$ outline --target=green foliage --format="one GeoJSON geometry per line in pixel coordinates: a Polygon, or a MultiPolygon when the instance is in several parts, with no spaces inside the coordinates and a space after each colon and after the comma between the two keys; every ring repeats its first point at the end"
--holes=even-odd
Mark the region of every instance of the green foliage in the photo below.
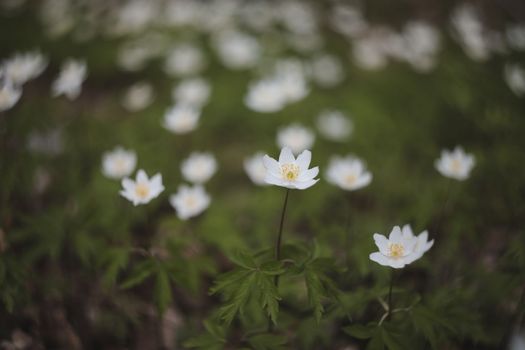
{"type": "Polygon", "coordinates": [[[211,294],[220,293],[223,295],[225,302],[219,311],[220,317],[226,324],[230,324],[238,313],[242,314],[243,311],[250,299],[254,299],[259,301],[261,309],[265,310],[267,314],[273,323],[277,325],[277,317],[279,309],[278,301],[281,299],[277,290],[274,279],[285,272],[281,263],[271,261],[260,264],[256,263],[255,259],[246,252],[239,251],[232,255],[232,261],[237,264],[237,268],[218,277],[214,285],[210,290],[211,294]]]}

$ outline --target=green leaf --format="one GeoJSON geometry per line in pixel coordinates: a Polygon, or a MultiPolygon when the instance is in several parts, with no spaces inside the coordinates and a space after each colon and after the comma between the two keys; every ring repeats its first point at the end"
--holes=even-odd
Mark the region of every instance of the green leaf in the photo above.
{"type": "Polygon", "coordinates": [[[236,250],[230,257],[231,260],[237,265],[243,267],[247,269],[253,269],[257,268],[257,265],[255,261],[252,256],[245,251],[240,250],[236,250]]]}
{"type": "Polygon", "coordinates": [[[274,324],[277,324],[277,317],[279,309],[279,300],[281,300],[278,294],[278,291],[276,287],[273,279],[271,276],[261,273],[256,273],[256,283],[259,288],[259,292],[261,293],[261,298],[262,308],[265,309],[268,315],[274,324]]]}
{"type": "Polygon", "coordinates": [[[313,269],[307,268],[305,271],[305,281],[307,289],[309,303],[314,309],[314,316],[318,324],[321,318],[324,311],[321,298],[325,293],[323,286],[319,277],[313,269]]]}
{"type": "Polygon", "coordinates": [[[374,328],[369,326],[365,326],[360,324],[355,324],[342,328],[345,332],[355,338],[360,339],[367,339],[371,338],[374,334],[374,328]]]}
{"type": "Polygon", "coordinates": [[[145,260],[138,264],[133,270],[130,277],[121,284],[121,289],[127,289],[132,287],[140,283],[153,273],[153,269],[154,263],[150,260],[145,260]]]}
{"type": "Polygon", "coordinates": [[[287,344],[287,339],[285,336],[269,334],[260,334],[253,336],[248,339],[249,344],[256,350],[283,350],[288,348],[283,346],[287,344]]]}
{"type": "Polygon", "coordinates": [[[273,276],[282,274],[286,271],[283,267],[283,263],[282,262],[274,261],[270,261],[262,264],[261,263],[260,269],[262,272],[268,275],[272,275],[273,276]]]}
{"type": "Polygon", "coordinates": [[[237,287],[233,292],[231,297],[228,303],[220,308],[219,311],[220,318],[224,320],[227,325],[231,324],[234,318],[237,313],[242,313],[244,307],[248,301],[250,296],[250,291],[254,282],[256,274],[248,272],[248,274],[237,287]]]}
{"type": "Polygon", "coordinates": [[[159,313],[162,315],[172,300],[172,295],[170,283],[170,278],[168,272],[160,265],[156,275],[155,292],[155,300],[159,313]]]}

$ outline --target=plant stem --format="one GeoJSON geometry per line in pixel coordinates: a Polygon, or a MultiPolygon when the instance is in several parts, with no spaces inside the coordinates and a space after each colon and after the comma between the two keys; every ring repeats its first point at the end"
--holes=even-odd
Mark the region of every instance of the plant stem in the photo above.
{"type": "Polygon", "coordinates": [[[447,187],[446,192],[445,199],[443,203],[442,207],[440,211],[439,218],[437,222],[434,230],[435,234],[438,234],[441,229],[442,224],[444,219],[447,208],[450,201],[452,185],[452,179],[448,179],[447,187]]]}
{"type": "Polygon", "coordinates": [[[394,281],[394,271],[392,268],[390,275],[390,282],[388,298],[388,314],[387,318],[390,319],[392,311],[393,306],[392,301],[392,292],[394,281]]]}
{"type": "MultiPolygon", "coordinates": [[[[284,221],[288,200],[290,190],[291,189],[287,188],[283,205],[281,215],[279,230],[276,243],[275,250],[275,257],[276,261],[280,261],[281,257],[281,249],[282,237],[284,221]]],[[[273,323],[270,317],[268,321],[268,332],[271,332],[273,329],[273,323]]],[[[279,275],[274,276],[274,284],[277,290],[279,284],[279,275]]]]}

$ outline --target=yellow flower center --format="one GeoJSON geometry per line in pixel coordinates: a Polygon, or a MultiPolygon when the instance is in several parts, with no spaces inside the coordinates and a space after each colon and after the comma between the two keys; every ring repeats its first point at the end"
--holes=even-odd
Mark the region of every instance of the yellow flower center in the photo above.
{"type": "Polygon", "coordinates": [[[344,179],[347,185],[352,185],[356,182],[357,178],[355,175],[356,174],[348,174],[344,179]]]}
{"type": "Polygon", "coordinates": [[[137,184],[135,188],[135,192],[137,196],[138,197],[143,199],[147,197],[149,193],[150,190],[148,185],[143,183],[139,184],[137,184]]]}
{"type": "Polygon", "coordinates": [[[404,254],[404,248],[402,244],[394,243],[392,245],[392,242],[389,246],[389,256],[392,258],[396,259],[402,257],[404,254]]]}
{"type": "Polygon", "coordinates": [[[196,199],[192,196],[190,196],[186,198],[185,201],[187,207],[191,208],[195,207],[196,203],[196,199]]]}
{"type": "Polygon", "coordinates": [[[281,172],[284,179],[288,181],[293,181],[297,179],[299,175],[299,168],[300,167],[295,164],[289,163],[291,164],[286,164],[281,166],[281,172]]]}
{"type": "Polygon", "coordinates": [[[452,171],[457,172],[459,172],[461,169],[461,161],[460,163],[459,159],[453,159],[451,165],[451,167],[452,171]]]}

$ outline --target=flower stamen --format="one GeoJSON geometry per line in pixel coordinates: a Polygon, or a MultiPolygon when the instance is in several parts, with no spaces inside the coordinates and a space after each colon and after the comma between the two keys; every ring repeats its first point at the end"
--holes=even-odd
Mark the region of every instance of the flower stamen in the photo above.
{"type": "Polygon", "coordinates": [[[294,181],[298,178],[299,174],[299,170],[300,170],[298,165],[291,163],[287,164],[285,164],[281,166],[281,172],[284,179],[288,181],[294,181]]]}
{"type": "Polygon", "coordinates": [[[404,256],[404,247],[402,244],[396,243],[392,243],[390,244],[389,245],[389,256],[392,258],[396,259],[404,256]]]}

